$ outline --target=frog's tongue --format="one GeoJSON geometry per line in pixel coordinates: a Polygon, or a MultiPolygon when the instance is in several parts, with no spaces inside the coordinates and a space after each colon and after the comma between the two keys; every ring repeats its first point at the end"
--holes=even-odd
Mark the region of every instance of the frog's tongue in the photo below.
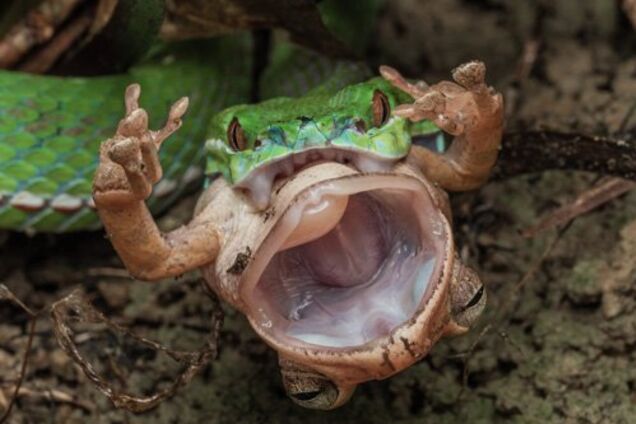
{"type": "Polygon", "coordinates": [[[310,344],[333,347],[347,347],[361,345],[388,334],[416,314],[436,265],[437,247],[429,227],[435,220],[435,212],[425,218],[427,204],[421,202],[428,196],[394,188],[380,189],[375,188],[367,191],[358,186],[355,193],[336,189],[329,193],[317,193],[300,208],[287,214],[282,223],[287,235],[271,258],[254,289],[253,298],[257,300],[260,312],[272,323],[272,331],[279,336],[290,337],[310,344]]]}
{"type": "Polygon", "coordinates": [[[282,260],[286,266],[293,259],[303,264],[303,269],[298,271],[307,273],[316,281],[328,286],[341,287],[352,287],[369,281],[379,268],[388,252],[388,245],[382,232],[384,225],[381,213],[375,213],[371,200],[368,196],[327,196],[319,205],[305,210],[302,220],[284,244],[276,259],[282,260]]]}

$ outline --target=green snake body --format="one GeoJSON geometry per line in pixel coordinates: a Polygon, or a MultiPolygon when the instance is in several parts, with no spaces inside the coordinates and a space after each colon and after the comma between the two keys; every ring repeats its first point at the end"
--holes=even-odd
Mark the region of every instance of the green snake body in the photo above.
{"type": "Polygon", "coordinates": [[[182,126],[159,151],[165,176],[156,186],[148,203],[155,212],[172,202],[188,184],[202,176],[206,158],[208,174],[220,174],[236,185],[252,172],[307,149],[332,147],[371,154],[381,158],[398,159],[408,154],[412,133],[432,134],[439,140],[437,128],[426,122],[414,126],[400,118],[391,118],[379,126],[373,124],[371,114],[373,96],[378,90],[385,94],[391,107],[409,99],[380,78],[366,80],[369,74],[366,67],[347,62],[328,59],[315,53],[279,42],[273,49],[270,62],[261,79],[261,98],[273,98],[257,105],[247,105],[252,87],[251,40],[247,35],[179,45],[155,53],[125,74],[88,78],[64,78],[0,71],[0,229],[40,232],[63,232],[98,228],[100,224],[92,205],[92,180],[98,161],[100,143],[114,134],[118,123],[124,114],[123,93],[128,84],[136,82],[142,86],[141,105],[149,112],[151,128],[160,127],[172,102],[187,94],[191,102],[182,126]],[[245,131],[249,146],[243,151],[233,151],[227,133],[228,125],[235,119],[239,120],[245,131]]]}
{"type": "Polygon", "coordinates": [[[142,105],[149,113],[152,128],[160,127],[172,102],[184,95],[190,96],[190,113],[185,117],[183,126],[160,151],[164,172],[164,183],[158,187],[149,201],[152,209],[160,208],[178,195],[185,179],[193,179],[200,167],[205,152],[202,147],[207,125],[212,115],[227,106],[248,101],[250,91],[250,37],[235,37],[199,43],[189,43],[155,53],[151,59],[133,68],[126,74],[88,78],[64,78],[0,71],[0,228],[46,232],[61,232],[99,227],[99,221],[91,206],[92,179],[97,165],[100,143],[113,135],[124,112],[123,93],[128,83],[139,82],[142,88],[142,105]],[[238,60],[220,60],[234,54],[238,60]]]}

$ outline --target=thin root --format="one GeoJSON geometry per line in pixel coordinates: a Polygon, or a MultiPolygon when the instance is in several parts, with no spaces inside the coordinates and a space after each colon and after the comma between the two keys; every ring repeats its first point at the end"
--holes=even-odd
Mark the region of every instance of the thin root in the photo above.
{"type": "Polygon", "coordinates": [[[608,177],[603,179],[596,185],[580,194],[571,202],[550,212],[540,220],[537,224],[522,231],[522,236],[531,238],[544,231],[567,223],[579,216],[589,212],[614,199],[631,190],[636,189],[636,182],[616,177],[608,177]]]}

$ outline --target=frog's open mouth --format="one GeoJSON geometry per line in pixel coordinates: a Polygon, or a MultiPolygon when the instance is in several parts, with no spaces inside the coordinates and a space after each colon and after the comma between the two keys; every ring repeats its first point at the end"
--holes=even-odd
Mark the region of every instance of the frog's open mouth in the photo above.
{"type": "Polygon", "coordinates": [[[447,239],[445,219],[420,181],[411,177],[388,174],[368,174],[319,183],[303,191],[282,216],[257,253],[251,267],[249,282],[244,287],[244,298],[253,308],[252,323],[277,340],[307,347],[349,348],[363,345],[390,335],[393,331],[413,318],[425,303],[441,271],[441,260],[447,239]]]}

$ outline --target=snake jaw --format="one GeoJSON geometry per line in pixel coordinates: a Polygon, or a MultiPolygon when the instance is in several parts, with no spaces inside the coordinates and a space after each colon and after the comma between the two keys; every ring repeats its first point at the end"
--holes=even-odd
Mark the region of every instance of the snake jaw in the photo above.
{"type": "Polygon", "coordinates": [[[289,178],[304,168],[316,165],[325,162],[333,162],[354,167],[358,170],[365,173],[378,172],[388,172],[399,159],[393,158],[387,158],[365,152],[333,147],[319,147],[306,149],[282,158],[255,169],[245,178],[236,184],[235,188],[245,191],[249,199],[257,210],[265,210],[270,204],[272,188],[277,178],[289,178]]]}

